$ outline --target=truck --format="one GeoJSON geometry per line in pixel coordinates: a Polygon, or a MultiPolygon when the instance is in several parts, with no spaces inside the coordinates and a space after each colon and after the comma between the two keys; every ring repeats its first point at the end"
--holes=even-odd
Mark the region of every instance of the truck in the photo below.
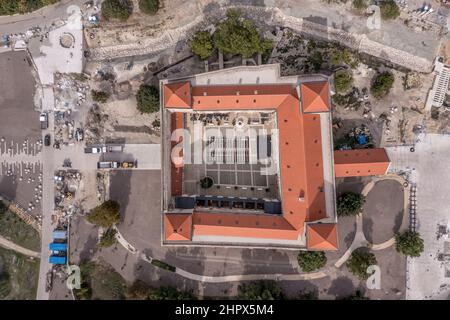
{"type": "Polygon", "coordinates": [[[121,145],[110,145],[112,146],[107,146],[106,149],[107,151],[105,152],[123,152],[123,146],[121,145]]]}
{"type": "Polygon", "coordinates": [[[110,153],[117,152],[122,152],[123,150],[123,146],[119,145],[114,145],[110,146],[90,146],[85,148],[85,153],[90,153],[94,154],[105,153],[112,152],[110,153]]]}
{"type": "Polygon", "coordinates": [[[49,258],[49,263],[57,265],[62,265],[66,264],[66,258],[65,254],[64,256],[55,255],[51,255],[49,258]]]}
{"type": "Polygon", "coordinates": [[[67,231],[65,230],[54,230],[53,233],[53,239],[66,239],[67,237],[67,231]]]}
{"type": "Polygon", "coordinates": [[[102,162],[98,162],[97,167],[99,169],[126,169],[137,168],[137,161],[126,161],[122,162],[112,161],[100,161],[102,162]]]}
{"type": "Polygon", "coordinates": [[[91,147],[87,147],[84,149],[85,153],[90,153],[94,154],[105,153],[106,151],[106,147],[104,146],[89,146],[91,147]]]}
{"type": "Polygon", "coordinates": [[[137,168],[137,161],[126,161],[121,163],[120,164],[120,168],[137,168]]]}
{"type": "Polygon", "coordinates": [[[39,120],[40,118],[41,129],[43,130],[48,128],[48,114],[45,112],[41,112],[39,120]]]}
{"type": "Polygon", "coordinates": [[[98,169],[113,169],[121,167],[119,162],[111,161],[101,161],[100,163],[99,161],[97,165],[98,169]]]}
{"type": "Polygon", "coordinates": [[[49,250],[54,251],[62,252],[66,252],[67,250],[67,243],[60,243],[54,242],[49,244],[49,250]]]}

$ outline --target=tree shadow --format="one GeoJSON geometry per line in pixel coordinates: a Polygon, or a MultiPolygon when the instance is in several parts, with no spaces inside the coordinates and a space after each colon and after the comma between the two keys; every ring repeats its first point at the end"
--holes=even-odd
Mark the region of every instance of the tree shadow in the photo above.
{"type": "Polygon", "coordinates": [[[333,296],[337,299],[341,299],[346,297],[354,293],[355,289],[355,287],[351,279],[344,277],[338,277],[338,278],[334,280],[328,290],[328,294],[333,296]]]}
{"type": "Polygon", "coordinates": [[[132,170],[124,170],[122,171],[118,170],[116,171],[111,171],[110,176],[110,187],[109,189],[110,199],[116,201],[120,204],[121,218],[121,222],[123,222],[126,210],[129,203],[129,199],[131,191],[131,183],[130,183],[133,172],[132,170]]]}

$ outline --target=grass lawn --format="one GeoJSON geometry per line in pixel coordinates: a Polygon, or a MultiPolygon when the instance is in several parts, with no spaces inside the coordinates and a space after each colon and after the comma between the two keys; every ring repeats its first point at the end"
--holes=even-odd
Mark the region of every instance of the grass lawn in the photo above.
{"type": "Polygon", "coordinates": [[[109,264],[103,261],[92,261],[81,264],[82,288],[84,284],[89,287],[91,292],[90,297],[84,297],[93,300],[116,300],[125,299],[125,295],[127,284],[120,274],[115,271],[109,264]]]}
{"type": "Polygon", "coordinates": [[[53,4],[61,0],[26,0],[22,2],[18,0],[0,0],[0,15],[10,15],[19,13],[22,14],[34,11],[44,6],[48,5],[53,4]]]}
{"type": "Polygon", "coordinates": [[[39,259],[34,258],[29,258],[21,254],[0,247],[0,299],[11,300],[35,300],[39,274],[39,259]]]}
{"type": "Polygon", "coordinates": [[[19,245],[28,249],[36,251],[40,251],[40,238],[38,232],[30,226],[24,222],[16,215],[9,211],[0,214],[0,235],[5,238],[19,245]]]}

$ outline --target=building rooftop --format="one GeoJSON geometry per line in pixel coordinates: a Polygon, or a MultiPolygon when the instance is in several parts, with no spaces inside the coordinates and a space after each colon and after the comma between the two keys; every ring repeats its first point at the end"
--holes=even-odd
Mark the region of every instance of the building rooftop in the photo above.
{"type": "Polygon", "coordinates": [[[330,105],[330,86],[328,78],[318,75],[290,77],[279,77],[279,65],[265,65],[256,67],[238,67],[206,73],[176,81],[162,81],[163,129],[163,179],[172,184],[171,188],[166,188],[163,197],[164,231],[164,243],[189,242],[195,245],[207,243],[232,245],[247,244],[273,246],[305,247],[314,250],[336,250],[338,246],[336,226],[335,201],[335,170],[350,176],[370,174],[369,170],[382,174],[387,170],[386,160],[381,151],[371,150],[362,155],[347,151],[343,153],[337,152],[336,167],[333,158],[330,105]],[[241,114],[264,114],[275,112],[275,126],[269,127],[271,174],[277,182],[278,198],[272,191],[265,194],[253,185],[253,164],[250,160],[255,152],[251,140],[221,139],[221,130],[230,130],[235,133],[248,131],[252,126],[252,120],[224,124],[220,121],[212,122],[207,115],[217,116],[219,120],[231,114],[237,117],[241,114]],[[191,119],[200,127],[200,136],[209,129],[215,129],[218,136],[204,140],[202,146],[214,145],[213,149],[207,149],[206,155],[219,161],[214,164],[191,164],[190,156],[193,148],[188,140],[192,139],[191,119]],[[199,172],[208,173],[208,169],[231,172],[232,177],[213,175],[219,183],[216,188],[200,190],[187,184],[196,184],[202,177],[199,172]],[[229,155],[231,160],[240,157],[245,160],[242,164],[231,165],[223,160],[229,155]],[[182,136],[173,136],[171,130],[180,128],[191,129],[182,136]],[[245,174],[249,171],[252,182],[250,187],[244,186],[245,174]],[[205,167],[204,171],[192,171],[192,166],[205,167]],[[181,145],[190,150],[177,150],[181,145]],[[190,234],[184,230],[191,224],[190,234]],[[182,224],[184,231],[178,230],[182,224]],[[227,145],[233,146],[227,151],[227,145]],[[243,170],[246,166],[252,169],[243,170]]]}

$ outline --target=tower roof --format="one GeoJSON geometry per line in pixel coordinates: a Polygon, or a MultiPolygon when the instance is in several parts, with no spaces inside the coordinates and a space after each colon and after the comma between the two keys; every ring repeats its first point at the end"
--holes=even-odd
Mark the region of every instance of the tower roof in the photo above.
{"type": "Polygon", "coordinates": [[[164,215],[165,239],[173,241],[191,241],[192,219],[192,214],[173,214],[169,213],[164,215]]]}
{"type": "Polygon", "coordinates": [[[326,112],[330,111],[329,102],[329,86],[327,81],[319,81],[317,82],[307,82],[301,84],[301,92],[303,112],[305,113],[326,112]]]}
{"type": "Polygon", "coordinates": [[[191,108],[191,86],[189,81],[184,82],[171,83],[164,85],[164,106],[167,108],[191,108]]]}
{"type": "Polygon", "coordinates": [[[336,250],[338,249],[336,224],[330,223],[316,223],[314,224],[308,224],[307,229],[307,248],[315,250],[336,250]]]}

